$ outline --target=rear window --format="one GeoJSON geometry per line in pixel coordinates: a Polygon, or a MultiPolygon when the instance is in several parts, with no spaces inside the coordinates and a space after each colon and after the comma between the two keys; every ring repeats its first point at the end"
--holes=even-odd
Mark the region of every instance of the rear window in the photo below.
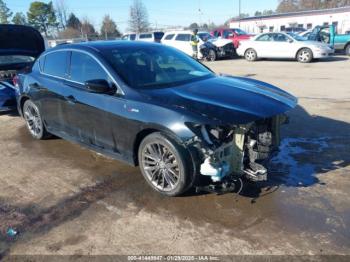
{"type": "Polygon", "coordinates": [[[169,40],[173,39],[174,35],[175,34],[168,34],[170,35],[165,35],[167,36],[163,39],[168,40],[169,40]]]}
{"type": "Polygon", "coordinates": [[[67,53],[69,52],[63,51],[60,51],[56,52],[50,53],[45,56],[45,60],[43,68],[43,72],[49,75],[61,77],[64,77],[66,72],[67,58],[67,53]]]}
{"type": "Polygon", "coordinates": [[[190,41],[191,35],[189,34],[179,34],[177,35],[175,40],[180,41],[190,41]]]}
{"type": "Polygon", "coordinates": [[[7,56],[0,56],[0,65],[12,64],[25,63],[32,62],[36,59],[35,58],[30,56],[16,55],[11,55],[7,56]]]}
{"type": "Polygon", "coordinates": [[[141,39],[152,38],[152,34],[140,34],[139,38],[141,39]]]}

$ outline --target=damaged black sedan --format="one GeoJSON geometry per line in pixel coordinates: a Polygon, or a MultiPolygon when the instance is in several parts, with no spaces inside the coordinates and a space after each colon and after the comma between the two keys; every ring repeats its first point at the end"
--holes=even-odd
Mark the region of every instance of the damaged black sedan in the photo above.
{"type": "Polygon", "coordinates": [[[286,120],[284,113],[296,106],[296,98],[272,85],[251,79],[217,75],[200,63],[175,49],[157,44],[137,42],[94,42],[59,46],[43,53],[34,65],[31,72],[20,76],[19,87],[18,108],[23,117],[32,136],[37,139],[44,139],[52,134],[85,146],[96,151],[136,166],[139,165],[143,176],[151,187],[161,193],[170,196],[176,196],[196,185],[199,177],[207,177],[215,184],[219,184],[231,177],[245,177],[254,181],[266,180],[268,173],[264,165],[269,158],[278,148],[280,140],[280,127],[286,120]]]}

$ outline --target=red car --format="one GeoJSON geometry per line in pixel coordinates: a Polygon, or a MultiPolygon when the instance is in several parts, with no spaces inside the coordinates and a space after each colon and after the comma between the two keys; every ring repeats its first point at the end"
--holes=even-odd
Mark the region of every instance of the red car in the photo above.
{"type": "Polygon", "coordinates": [[[233,42],[235,48],[238,48],[240,40],[247,40],[251,38],[253,36],[249,34],[248,34],[244,31],[238,28],[219,28],[214,30],[210,33],[215,37],[229,39],[231,39],[233,42]]]}

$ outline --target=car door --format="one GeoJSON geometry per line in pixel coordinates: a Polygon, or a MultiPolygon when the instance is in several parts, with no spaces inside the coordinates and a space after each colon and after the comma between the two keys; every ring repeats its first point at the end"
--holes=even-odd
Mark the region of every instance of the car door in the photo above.
{"type": "MultiPolygon", "coordinates": [[[[69,115],[68,117],[70,126],[69,135],[80,142],[105,150],[113,151],[117,148],[115,134],[111,129],[111,124],[108,110],[112,107],[111,105],[114,101],[115,97],[112,93],[115,88],[114,84],[108,73],[94,57],[88,53],[77,51],[72,51],[70,57],[69,78],[65,83],[66,103],[69,110],[69,115]],[[86,88],[84,83],[89,80],[95,80],[100,79],[106,80],[110,84],[111,90],[111,94],[105,93],[95,93],[91,92],[86,88]]],[[[118,107],[115,103],[113,106],[118,107]]]]}
{"type": "Polygon", "coordinates": [[[257,52],[257,56],[261,58],[266,58],[273,57],[273,51],[271,47],[272,42],[273,38],[272,39],[272,34],[268,33],[267,34],[263,34],[258,37],[253,41],[251,41],[251,48],[252,48],[257,52]]]}
{"type": "Polygon", "coordinates": [[[293,58],[295,55],[294,40],[285,34],[281,33],[274,33],[273,36],[273,42],[271,43],[271,47],[273,51],[273,57],[278,58],[293,58]]]}
{"type": "Polygon", "coordinates": [[[39,59],[40,77],[39,81],[34,81],[29,85],[38,91],[34,94],[35,98],[39,103],[40,111],[45,124],[48,129],[58,132],[66,132],[69,126],[67,120],[65,105],[64,80],[67,76],[67,72],[68,52],[59,50],[54,52],[49,53],[39,59]]]}
{"type": "Polygon", "coordinates": [[[187,33],[180,33],[176,35],[174,42],[174,47],[175,47],[185,53],[191,56],[192,56],[193,53],[191,43],[190,45],[191,34],[187,33]]]}

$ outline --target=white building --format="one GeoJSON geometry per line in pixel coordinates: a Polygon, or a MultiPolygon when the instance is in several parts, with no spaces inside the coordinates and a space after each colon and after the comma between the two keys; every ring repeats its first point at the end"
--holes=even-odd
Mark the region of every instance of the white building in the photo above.
{"type": "Polygon", "coordinates": [[[320,10],[316,10],[296,12],[287,13],[256,17],[250,17],[239,20],[232,20],[230,23],[230,28],[240,28],[245,31],[252,34],[256,34],[269,31],[272,32],[283,31],[289,27],[302,27],[306,29],[311,29],[318,25],[327,25],[332,24],[336,25],[338,34],[343,34],[348,31],[350,31],[350,6],[348,7],[320,10]]]}

